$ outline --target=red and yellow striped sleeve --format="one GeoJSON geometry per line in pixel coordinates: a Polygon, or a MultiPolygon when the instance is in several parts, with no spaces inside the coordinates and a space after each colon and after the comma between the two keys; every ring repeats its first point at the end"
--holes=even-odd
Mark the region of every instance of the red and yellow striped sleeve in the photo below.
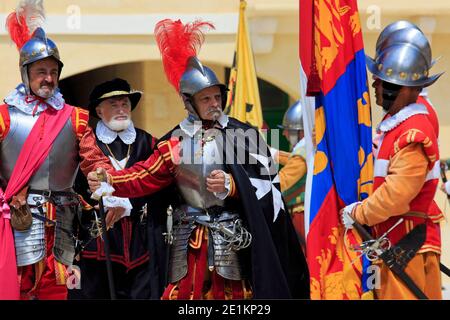
{"type": "Polygon", "coordinates": [[[403,133],[394,143],[394,148],[391,156],[393,156],[401,150],[411,144],[417,143],[423,145],[423,150],[429,161],[428,164],[429,169],[432,170],[435,162],[439,157],[439,151],[438,147],[428,135],[424,132],[418,129],[410,129],[403,133]]]}
{"type": "Polygon", "coordinates": [[[88,111],[78,107],[74,107],[71,117],[72,123],[77,139],[79,146],[80,168],[85,175],[99,167],[105,168],[107,171],[114,170],[109,160],[97,145],[96,139],[92,129],[88,124],[89,118],[89,113],[88,111]]]}
{"type": "Polygon", "coordinates": [[[71,116],[72,118],[72,122],[77,138],[77,139],[81,139],[83,136],[88,126],[89,117],[89,113],[88,111],[78,107],[74,107],[74,109],[71,116]]]}
{"type": "Polygon", "coordinates": [[[7,135],[9,131],[10,127],[10,119],[9,115],[8,106],[5,104],[1,105],[0,106],[0,141],[2,141],[7,135]]]}
{"type": "Polygon", "coordinates": [[[176,174],[176,168],[173,160],[173,144],[169,141],[163,141],[157,145],[152,155],[147,160],[136,163],[130,168],[118,171],[113,171],[108,173],[110,182],[116,190],[113,195],[121,197],[139,197],[154,193],[164,188],[172,183],[176,174]]]}

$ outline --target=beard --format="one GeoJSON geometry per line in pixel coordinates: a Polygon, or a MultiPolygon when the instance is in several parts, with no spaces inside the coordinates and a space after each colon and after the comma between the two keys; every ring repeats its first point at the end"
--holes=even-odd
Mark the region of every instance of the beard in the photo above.
{"type": "Polygon", "coordinates": [[[53,96],[55,92],[55,88],[53,86],[51,89],[47,87],[48,88],[39,88],[36,93],[36,95],[44,99],[48,99],[53,96]]]}
{"type": "Polygon", "coordinates": [[[125,120],[118,120],[114,119],[114,118],[107,122],[105,120],[104,122],[107,127],[112,130],[118,132],[122,131],[128,128],[131,122],[131,118],[129,117],[125,120]]]}
{"type": "Polygon", "coordinates": [[[215,109],[212,109],[208,111],[208,115],[211,115],[211,119],[212,121],[216,121],[221,117],[223,113],[221,109],[213,108],[215,109]]]}

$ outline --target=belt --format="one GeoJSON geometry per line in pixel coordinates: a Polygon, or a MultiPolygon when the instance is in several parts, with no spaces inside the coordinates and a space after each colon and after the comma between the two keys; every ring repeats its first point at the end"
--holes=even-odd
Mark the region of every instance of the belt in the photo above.
{"type": "Polygon", "coordinates": [[[76,197],[77,195],[76,193],[68,191],[61,191],[43,190],[29,189],[28,192],[28,194],[34,194],[41,195],[48,198],[53,197],[76,197]]]}
{"type": "Polygon", "coordinates": [[[191,216],[208,215],[214,217],[219,216],[224,210],[225,212],[225,208],[220,206],[213,206],[206,209],[199,208],[193,207],[186,205],[184,205],[180,207],[181,211],[187,216],[191,216]]]}
{"type": "Polygon", "coordinates": [[[212,221],[219,221],[232,219],[236,216],[238,216],[238,214],[234,212],[231,212],[223,207],[218,206],[214,206],[206,209],[196,208],[189,206],[185,205],[175,210],[174,215],[174,221],[192,221],[199,220],[211,222],[212,221]]]}
{"type": "Polygon", "coordinates": [[[412,212],[409,212],[403,215],[403,216],[408,217],[416,217],[420,218],[427,219],[429,218],[427,214],[426,213],[418,212],[410,211],[412,212]]]}

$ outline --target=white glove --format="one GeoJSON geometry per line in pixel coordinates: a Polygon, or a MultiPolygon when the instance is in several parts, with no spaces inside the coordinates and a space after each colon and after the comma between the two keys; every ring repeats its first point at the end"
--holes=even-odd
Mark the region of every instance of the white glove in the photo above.
{"type": "Polygon", "coordinates": [[[356,202],[347,206],[343,209],[341,218],[342,222],[346,229],[352,229],[353,227],[354,219],[352,216],[352,212],[355,206],[359,205],[362,202],[356,202]]]}
{"type": "Polygon", "coordinates": [[[112,196],[103,196],[103,201],[105,209],[120,207],[125,209],[124,213],[123,213],[122,217],[130,216],[132,207],[132,205],[129,199],[128,198],[124,198],[112,196]]]}
{"type": "Polygon", "coordinates": [[[98,201],[102,196],[107,196],[112,195],[112,194],[115,190],[111,185],[106,182],[101,182],[101,186],[91,195],[91,198],[98,201]]]}

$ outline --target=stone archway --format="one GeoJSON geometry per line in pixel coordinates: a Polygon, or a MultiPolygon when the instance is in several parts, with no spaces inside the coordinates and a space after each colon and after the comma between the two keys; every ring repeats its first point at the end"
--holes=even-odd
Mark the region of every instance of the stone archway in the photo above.
{"type": "MultiPolygon", "coordinates": [[[[133,112],[133,118],[136,126],[148,131],[157,137],[161,136],[178,124],[185,116],[184,107],[179,96],[166,79],[160,60],[115,64],[94,69],[67,77],[60,82],[60,87],[67,103],[87,108],[90,91],[99,83],[118,77],[126,79],[134,89],[145,92],[138,106],[133,112]]],[[[270,127],[274,127],[281,122],[282,115],[292,100],[287,93],[269,82],[259,79],[259,83],[264,115],[270,127]]],[[[221,81],[227,82],[228,69],[221,65],[217,64],[205,63],[214,70],[221,81]]]]}

